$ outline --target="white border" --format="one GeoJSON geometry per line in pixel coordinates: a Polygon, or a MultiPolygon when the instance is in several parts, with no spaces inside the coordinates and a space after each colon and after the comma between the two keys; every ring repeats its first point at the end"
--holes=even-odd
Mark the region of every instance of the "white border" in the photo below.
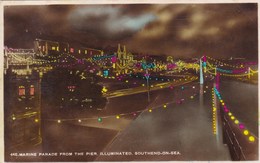
{"type": "MultiPolygon", "coordinates": [[[[260,63],[259,53],[260,51],[260,45],[259,41],[260,35],[259,19],[260,13],[259,8],[260,10],[259,1],[257,0],[73,0],[61,0],[51,1],[53,0],[47,1],[36,0],[34,1],[16,1],[0,0],[0,51],[0,55],[2,58],[0,60],[0,74],[1,72],[0,81],[0,136],[0,162],[4,162],[4,142],[3,137],[4,125],[4,121],[3,112],[4,114],[3,105],[3,73],[4,75],[3,70],[4,62],[3,58],[4,46],[4,28],[3,30],[4,24],[3,25],[4,21],[3,22],[4,16],[4,6],[27,5],[67,5],[94,4],[208,4],[231,3],[257,3],[258,5],[258,63],[260,63]]],[[[258,84],[258,100],[260,103],[260,98],[259,93],[260,89],[258,84]]],[[[260,124],[260,112],[258,112],[258,118],[260,124]]],[[[222,161],[210,161],[213,162],[224,162],[222,161]]],[[[258,75],[258,82],[260,78],[258,75]]],[[[259,109],[259,103],[258,105],[258,111],[259,109]]],[[[259,146],[259,152],[260,150],[260,144],[259,146]]],[[[195,162],[193,161],[187,161],[190,162],[195,162]]],[[[149,162],[153,162],[155,161],[151,161],[149,162]]],[[[260,152],[259,155],[260,157],[260,152]]],[[[198,161],[201,162],[203,161],[198,161]]],[[[258,161],[253,161],[256,162],[258,161]]]]}
{"type": "Polygon", "coordinates": [[[13,1],[3,0],[2,3],[2,5],[41,5],[46,4],[44,5],[53,4],[190,4],[194,3],[199,4],[204,3],[202,4],[206,4],[229,3],[259,3],[259,1],[255,0],[209,0],[126,0],[128,1],[124,0],[58,0],[52,1],[54,0],[46,1],[39,0],[23,1],[13,1]]]}

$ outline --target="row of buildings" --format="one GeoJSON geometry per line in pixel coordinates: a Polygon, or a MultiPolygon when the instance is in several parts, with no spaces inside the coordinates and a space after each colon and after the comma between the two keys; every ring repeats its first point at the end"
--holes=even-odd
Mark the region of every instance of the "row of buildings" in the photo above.
{"type": "Polygon", "coordinates": [[[126,46],[122,46],[118,44],[117,50],[113,52],[104,52],[103,50],[95,49],[91,48],[70,46],[69,43],[50,41],[48,40],[36,39],[34,43],[35,45],[35,53],[39,56],[58,56],[62,53],[66,53],[75,56],[76,58],[85,59],[98,65],[101,71],[105,70],[109,70],[110,72],[122,74],[141,71],[139,66],[138,68],[138,64],[148,64],[152,63],[157,66],[152,69],[156,72],[160,71],[166,68],[165,63],[173,63],[173,56],[161,56],[141,55],[137,55],[127,51],[126,46]]]}
{"type": "Polygon", "coordinates": [[[34,41],[34,45],[35,53],[39,55],[39,56],[58,55],[61,53],[69,53],[75,55],[82,55],[85,57],[91,57],[97,55],[102,55],[105,53],[101,50],[91,48],[76,46],[71,46],[69,43],[63,42],[52,41],[50,40],[37,39],[34,41]]]}

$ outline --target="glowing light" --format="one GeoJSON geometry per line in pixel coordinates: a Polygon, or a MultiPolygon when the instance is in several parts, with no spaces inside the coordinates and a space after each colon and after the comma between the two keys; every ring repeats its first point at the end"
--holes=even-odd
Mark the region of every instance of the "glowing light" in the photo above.
{"type": "Polygon", "coordinates": [[[30,95],[34,95],[35,90],[33,85],[31,85],[30,88],[30,95]]]}
{"type": "Polygon", "coordinates": [[[98,119],[98,122],[102,122],[102,118],[100,116],[98,119]]]}
{"type": "Polygon", "coordinates": [[[166,108],[168,106],[165,104],[164,103],[163,108],[166,108]]]}
{"type": "Polygon", "coordinates": [[[195,89],[195,86],[191,87],[194,89],[195,89]]]}
{"type": "Polygon", "coordinates": [[[184,90],[184,86],[182,86],[181,89],[184,90]]]}
{"type": "Polygon", "coordinates": [[[151,113],[152,111],[152,109],[147,110],[151,113]]]}
{"type": "Polygon", "coordinates": [[[189,97],[192,99],[195,97],[193,96],[189,97]]]}
{"type": "Polygon", "coordinates": [[[254,142],[255,140],[256,139],[252,136],[250,136],[249,139],[250,142],[254,142]]]}
{"type": "Polygon", "coordinates": [[[163,88],[163,86],[160,86],[160,88],[163,88]]]}
{"type": "Polygon", "coordinates": [[[116,56],[113,56],[111,59],[112,63],[116,63],[117,59],[116,56]]]}
{"type": "Polygon", "coordinates": [[[234,123],[236,124],[239,124],[239,121],[237,120],[236,119],[234,123]]]}
{"type": "Polygon", "coordinates": [[[18,91],[19,96],[21,96],[25,95],[25,87],[23,86],[19,86],[19,93],[18,91]]]}
{"type": "Polygon", "coordinates": [[[244,130],[243,134],[246,135],[250,134],[249,133],[249,131],[248,130],[244,130]]]}
{"type": "Polygon", "coordinates": [[[127,80],[124,82],[128,83],[130,81],[127,80]]]}
{"type": "Polygon", "coordinates": [[[40,121],[37,119],[34,120],[36,123],[40,121]]]}
{"type": "Polygon", "coordinates": [[[232,113],[230,112],[227,114],[230,116],[232,116],[232,113]]]}
{"type": "Polygon", "coordinates": [[[56,121],[59,123],[61,123],[61,120],[56,121]]]}
{"type": "Polygon", "coordinates": [[[102,93],[105,93],[109,90],[105,87],[102,88],[102,93]]]}
{"type": "Polygon", "coordinates": [[[231,119],[234,120],[236,118],[233,116],[231,116],[231,119]]]}
{"type": "Polygon", "coordinates": [[[246,128],[245,127],[243,124],[239,124],[239,128],[242,129],[246,128]]]}
{"type": "Polygon", "coordinates": [[[16,116],[15,118],[13,115],[12,120],[16,120],[16,116]]]}
{"type": "Polygon", "coordinates": [[[145,84],[142,84],[142,86],[145,86],[145,84]]]}
{"type": "Polygon", "coordinates": [[[118,115],[117,114],[116,119],[120,119],[120,116],[118,115]]]}
{"type": "Polygon", "coordinates": [[[103,76],[106,77],[108,77],[109,73],[109,71],[108,70],[104,70],[103,72],[103,76]]]}
{"type": "Polygon", "coordinates": [[[78,122],[81,123],[81,119],[79,119],[78,122]]]}

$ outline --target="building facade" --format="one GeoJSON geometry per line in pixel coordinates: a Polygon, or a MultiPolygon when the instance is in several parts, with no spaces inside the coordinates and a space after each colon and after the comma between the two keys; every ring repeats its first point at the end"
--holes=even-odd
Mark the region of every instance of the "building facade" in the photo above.
{"type": "Polygon", "coordinates": [[[18,75],[9,71],[5,74],[4,87],[4,102],[5,140],[5,146],[7,151],[19,148],[19,146],[35,145],[41,143],[41,84],[41,80],[38,73],[33,73],[30,75],[18,75]]]}

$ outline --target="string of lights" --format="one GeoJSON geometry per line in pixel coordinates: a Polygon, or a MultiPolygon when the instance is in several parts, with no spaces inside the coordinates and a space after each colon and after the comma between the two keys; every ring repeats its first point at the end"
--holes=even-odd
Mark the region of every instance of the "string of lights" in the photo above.
{"type": "Polygon", "coordinates": [[[244,68],[240,69],[242,68],[238,69],[232,70],[226,70],[215,67],[213,67],[213,65],[208,62],[207,63],[207,67],[208,65],[210,69],[207,69],[207,72],[213,75],[216,75],[216,71],[220,73],[220,75],[224,76],[233,77],[240,77],[252,75],[256,73],[258,73],[257,69],[256,71],[251,69],[250,70],[249,72],[251,73],[248,73],[248,70],[244,68]],[[209,70],[215,70],[215,72],[214,73],[209,70]]]}
{"type": "Polygon", "coordinates": [[[215,102],[214,90],[212,87],[212,124],[213,134],[216,135],[217,133],[217,110],[215,102]]]}
{"type": "MultiPolygon", "coordinates": [[[[150,113],[157,109],[166,109],[171,104],[182,104],[185,100],[184,98],[180,98],[179,100],[174,101],[155,106],[153,108],[149,108],[149,107],[144,109],[132,112],[124,113],[117,114],[113,115],[98,117],[93,117],[77,118],[73,118],[55,119],[45,119],[46,121],[50,121],[60,123],[69,121],[73,121],[81,123],[83,121],[96,119],[97,121],[101,123],[104,119],[113,118],[119,119],[126,116],[135,116],[139,113],[147,111],[150,113]]],[[[198,95],[198,93],[194,93],[190,96],[189,96],[191,100],[195,98],[194,97],[198,95]]],[[[182,86],[181,89],[182,91],[186,89],[184,88],[188,88],[187,87],[182,86]]],[[[194,86],[190,87],[194,89],[196,87],[194,86]]],[[[203,92],[206,93],[206,92],[207,91],[203,92]]],[[[207,86],[206,88],[208,88],[207,86]]]]}
{"type": "Polygon", "coordinates": [[[239,68],[244,67],[242,64],[239,66],[234,65],[223,62],[216,59],[212,58],[208,56],[205,56],[206,58],[215,62],[216,64],[216,62],[220,64],[221,65],[228,66],[226,67],[239,68]]]}

